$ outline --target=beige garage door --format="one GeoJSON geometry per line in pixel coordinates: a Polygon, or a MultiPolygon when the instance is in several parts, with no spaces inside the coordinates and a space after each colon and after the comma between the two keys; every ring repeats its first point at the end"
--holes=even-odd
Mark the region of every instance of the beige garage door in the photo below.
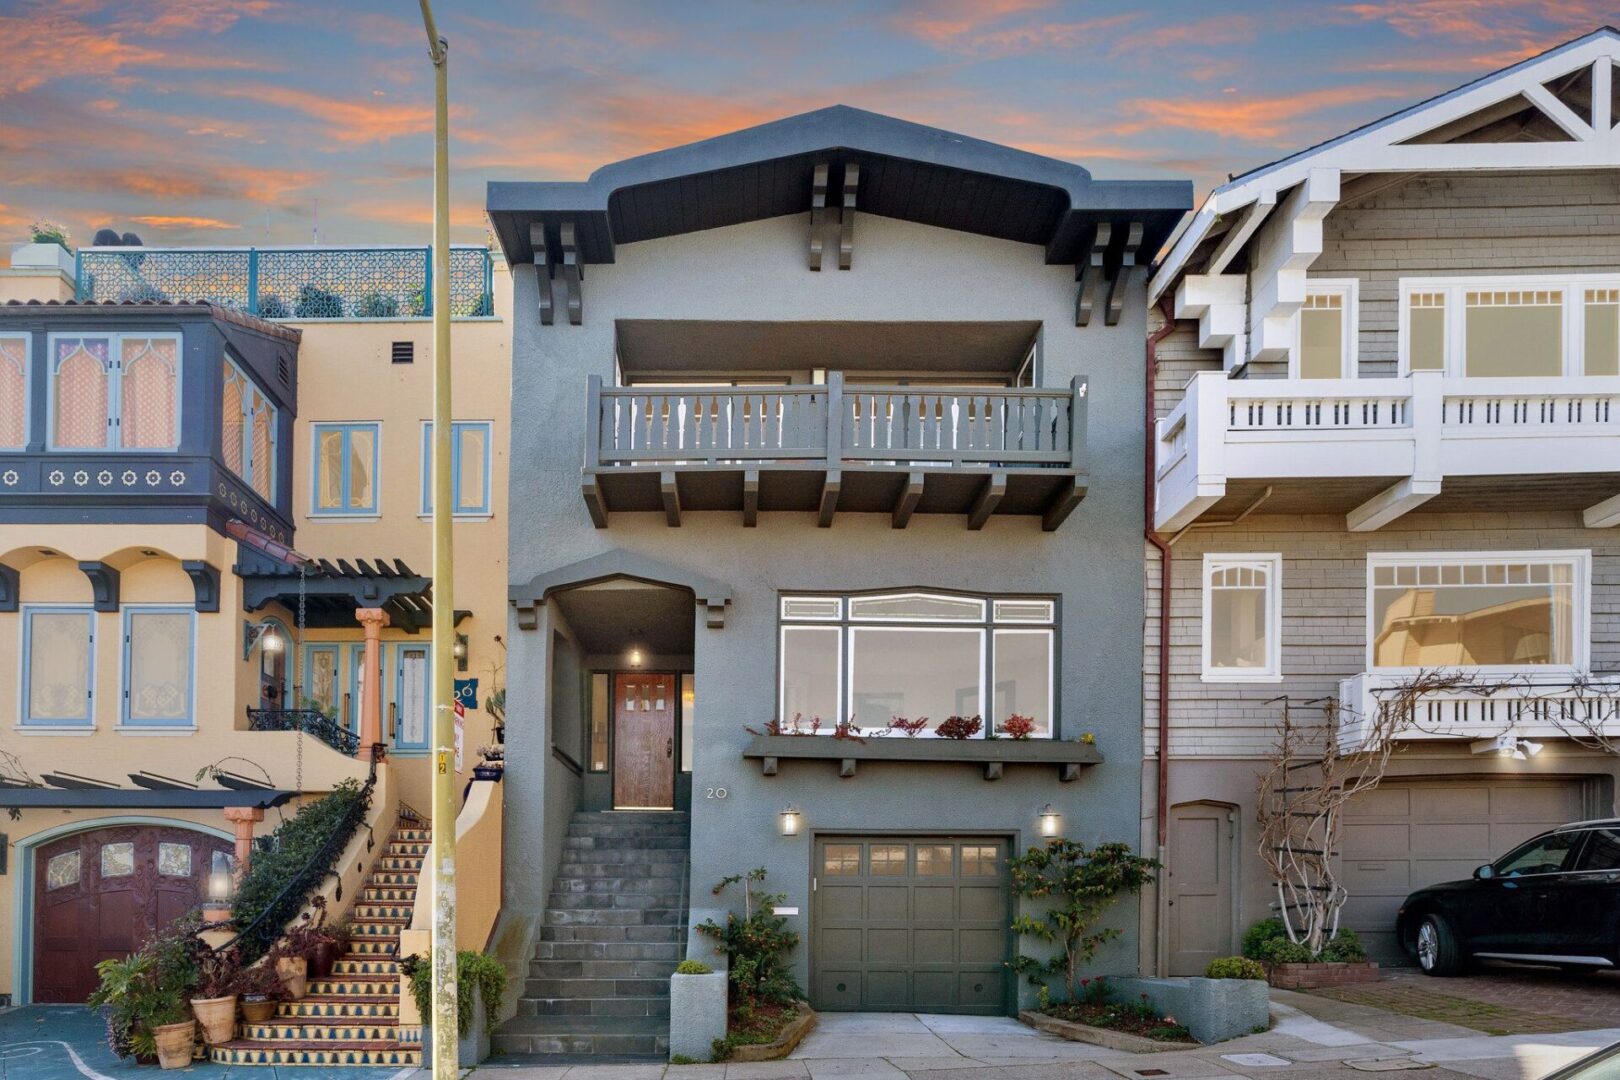
{"type": "Polygon", "coordinates": [[[1542,831],[1583,817],[1582,783],[1577,780],[1521,781],[1479,780],[1434,780],[1426,781],[1386,781],[1351,805],[1347,811],[1343,847],[1343,883],[1352,896],[1344,910],[1343,921],[1363,936],[1376,960],[1404,959],[1393,932],[1397,908],[1410,891],[1435,883],[1469,877],[1477,866],[1503,854],[1518,843],[1542,831]]]}

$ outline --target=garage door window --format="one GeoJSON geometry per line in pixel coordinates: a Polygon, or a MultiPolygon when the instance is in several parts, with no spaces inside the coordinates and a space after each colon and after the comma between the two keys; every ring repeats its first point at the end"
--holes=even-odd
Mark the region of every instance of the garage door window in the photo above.
{"type": "Polygon", "coordinates": [[[54,856],[47,862],[46,883],[47,890],[54,890],[74,885],[81,879],[81,853],[75,850],[54,856]]]}
{"type": "Polygon", "coordinates": [[[100,875],[103,879],[134,875],[134,845],[131,841],[105,844],[100,849],[100,875]]]}
{"type": "Polygon", "coordinates": [[[192,850],[189,845],[176,843],[158,843],[158,872],[165,876],[189,878],[192,874],[192,850]]]}
{"type": "Polygon", "coordinates": [[[1510,671],[1584,667],[1587,656],[1589,552],[1373,557],[1369,560],[1369,660],[1374,670],[1395,671],[1443,667],[1510,671]]]}
{"type": "Polygon", "coordinates": [[[839,719],[849,718],[866,733],[901,733],[890,726],[897,719],[923,723],[924,738],[951,716],[988,718],[984,726],[999,732],[1013,715],[1029,719],[1033,737],[1052,738],[1055,725],[1056,601],[1046,597],[991,598],[944,593],[905,592],[840,596],[784,596],[781,600],[779,716],[788,724],[798,718],[800,729],[831,733],[839,719]]]}

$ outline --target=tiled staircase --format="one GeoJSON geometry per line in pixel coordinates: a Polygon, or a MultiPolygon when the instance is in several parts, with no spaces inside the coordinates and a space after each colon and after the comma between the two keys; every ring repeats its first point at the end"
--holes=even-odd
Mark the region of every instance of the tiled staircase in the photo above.
{"type": "Polygon", "coordinates": [[[667,1057],[669,1044],[669,979],[684,953],[689,832],[688,814],[681,812],[614,811],[577,813],[570,825],[563,856],[517,1013],[493,1034],[493,1048],[496,1054],[595,1056],[606,1058],[667,1057]]]}
{"type": "Polygon", "coordinates": [[[401,817],[385,850],[378,858],[350,915],[354,933],[348,951],[336,961],[330,977],[310,980],[308,995],[297,1002],[282,1002],[270,1023],[243,1025],[242,1038],[211,1049],[210,1056],[215,1063],[248,1065],[413,1066],[421,1064],[419,1037],[401,1041],[398,1000],[400,979],[396,957],[400,931],[410,923],[420,871],[429,850],[430,830],[426,821],[401,817]]]}

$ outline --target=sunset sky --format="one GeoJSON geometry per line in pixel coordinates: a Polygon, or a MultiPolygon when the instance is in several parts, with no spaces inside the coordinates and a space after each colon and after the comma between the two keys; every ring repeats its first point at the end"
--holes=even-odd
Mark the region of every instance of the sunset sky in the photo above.
{"type": "MultiPolygon", "coordinates": [[[[453,221],[457,240],[483,239],[483,183],[490,179],[582,179],[603,163],[831,104],[850,104],[1077,162],[1103,177],[1193,177],[1199,196],[1226,177],[1620,19],[1620,0],[1365,0],[1361,2],[1113,3],[1040,0],[772,3],[599,0],[439,0],[435,11],[451,46],[453,221]]],[[[309,243],[317,212],[323,244],[428,241],[432,82],[416,3],[402,0],[0,0],[0,241],[19,241],[35,218],[59,219],[83,242],[102,224],[139,232],[148,244],[309,243]]]]}

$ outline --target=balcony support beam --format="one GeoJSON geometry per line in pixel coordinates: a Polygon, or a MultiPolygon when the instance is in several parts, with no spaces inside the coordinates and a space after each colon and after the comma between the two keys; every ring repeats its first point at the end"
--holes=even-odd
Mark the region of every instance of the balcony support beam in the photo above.
{"type": "Polygon", "coordinates": [[[561,265],[566,294],[565,300],[570,324],[578,326],[582,324],[582,267],[576,233],[576,225],[572,222],[564,222],[560,227],[561,265]]]}
{"type": "Polygon", "coordinates": [[[970,512],[967,526],[970,531],[977,531],[982,529],[1006,493],[1006,475],[998,471],[987,478],[976,499],[970,512]]]}
{"type": "Polygon", "coordinates": [[[1583,521],[1586,528],[1610,528],[1620,525],[1620,495],[1616,495],[1583,510],[1583,521]]]}
{"type": "Polygon", "coordinates": [[[907,527],[924,490],[925,474],[919,471],[914,471],[909,473],[892,512],[892,528],[903,529],[907,527]]]}
{"type": "Polygon", "coordinates": [[[751,468],[744,471],[742,498],[742,514],[744,527],[752,528],[757,526],[760,474],[759,469],[751,468]]]}
{"type": "Polygon", "coordinates": [[[829,165],[825,162],[814,165],[811,211],[808,245],[808,266],[811,271],[818,271],[822,269],[828,185],[829,181],[829,165]]]}
{"type": "Polygon", "coordinates": [[[555,314],[551,260],[546,241],[544,224],[535,223],[530,225],[530,238],[536,275],[540,316],[542,325],[548,326],[554,324],[555,314]]]}
{"type": "Polygon", "coordinates": [[[217,613],[220,608],[220,585],[221,577],[219,569],[203,560],[183,560],[181,566],[191,579],[194,589],[194,610],[203,613],[217,613]]]}
{"type": "Polygon", "coordinates": [[[1250,255],[1249,290],[1251,298],[1249,307],[1250,361],[1271,361],[1285,359],[1292,342],[1293,318],[1304,302],[1308,270],[1323,250],[1323,220],[1340,200],[1340,174],[1338,169],[1313,168],[1277,209],[1265,229],[1259,231],[1250,255]]]}
{"type": "Polygon", "coordinates": [[[1107,222],[1100,222],[1096,227],[1095,234],[1089,247],[1082,247],[1082,255],[1077,265],[1076,279],[1078,283],[1076,298],[1075,325],[1082,327],[1089,325],[1092,314],[1096,306],[1106,273],[1106,253],[1112,237],[1112,225],[1107,222]]]}
{"type": "Polygon", "coordinates": [[[582,494],[594,527],[598,529],[606,529],[609,523],[609,514],[605,498],[595,473],[586,473],[582,479],[582,494]]]}
{"type": "Polygon", "coordinates": [[[1441,485],[1440,480],[1425,480],[1410,477],[1403,479],[1346,514],[1347,529],[1352,532],[1366,532],[1375,531],[1407,513],[1440,493],[1441,485]]]}
{"type": "Polygon", "coordinates": [[[1087,492],[1087,484],[1085,476],[1076,476],[1071,478],[1046,507],[1042,517],[1042,530],[1048,532],[1056,531],[1084,498],[1087,492]]]}
{"type": "Polygon", "coordinates": [[[1141,246],[1144,230],[1143,223],[1132,221],[1127,230],[1119,264],[1109,278],[1104,308],[1105,326],[1116,326],[1122,314],[1126,291],[1129,287],[1131,278],[1135,271],[1138,252],[1141,246]]]}
{"type": "Polygon", "coordinates": [[[681,505],[676,473],[672,470],[663,470],[660,474],[660,492],[667,525],[671,527],[679,527],[681,523],[681,505]]]}
{"type": "Polygon", "coordinates": [[[853,233],[860,166],[854,162],[846,162],[844,169],[842,206],[840,210],[840,231],[839,270],[850,270],[852,265],[853,243],[853,233]]]}
{"type": "Polygon", "coordinates": [[[841,470],[831,467],[825,474],[818,515],[818,527],[828,528],[832,525],[837,508],[841,485],[841,470]]]}

